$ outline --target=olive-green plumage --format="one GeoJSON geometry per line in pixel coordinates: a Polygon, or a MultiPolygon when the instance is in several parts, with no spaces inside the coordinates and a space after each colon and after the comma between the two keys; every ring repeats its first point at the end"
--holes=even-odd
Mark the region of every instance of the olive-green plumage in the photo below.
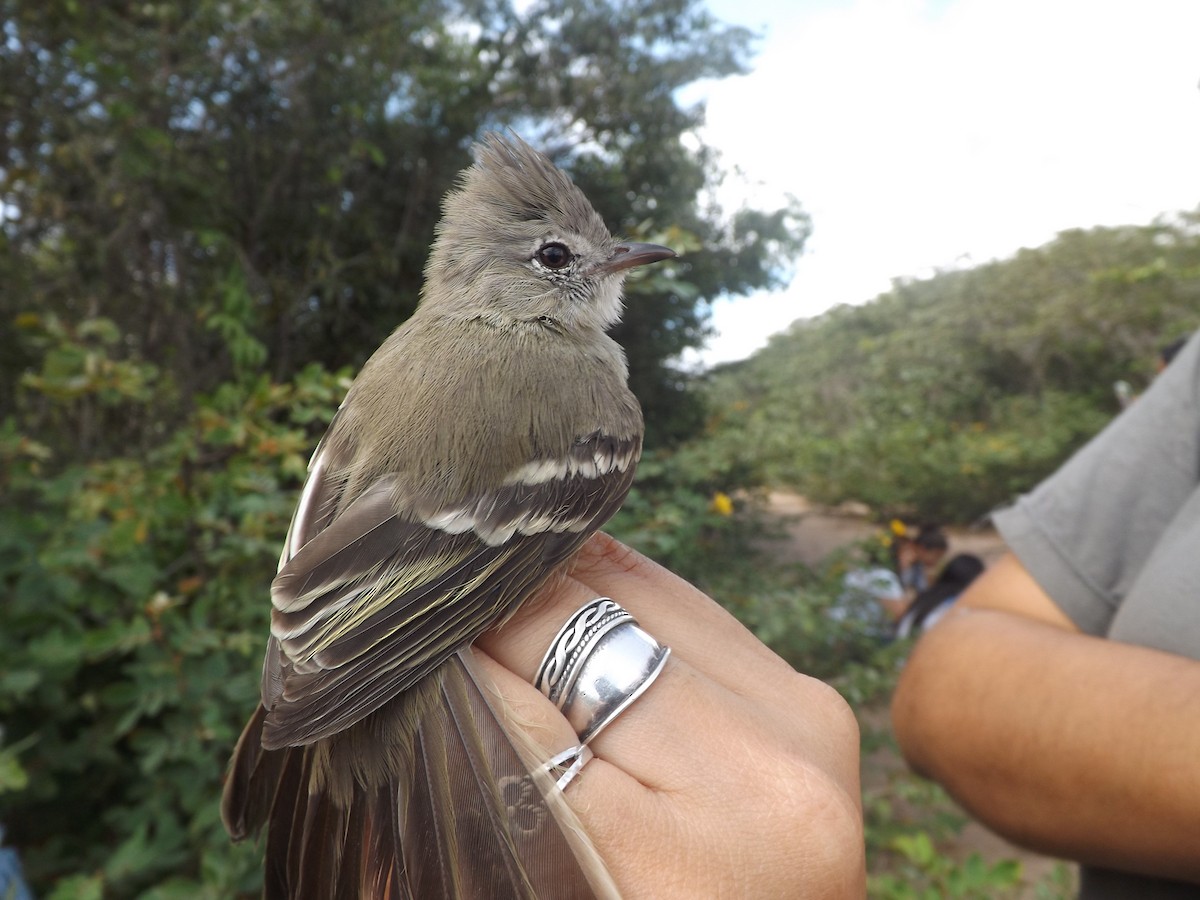
{"type": "Polygon", "coordinates": [[[481,897],[590,896],[596,888],[595,861],[577,862],[552,815],[516,816],[506,790],[523,783],[522,804],[545,805],[480,690],[466,646],[514,610],[621,506],[641,450],[642,414],[627,386],[624,354],[604,331],[618,320],[624,270],[673,255],[663,247],[615,242],[582,193],[548,160],[518,139],[489,135],[444,205],[420,306],[364,365],[314,456],[272,588],[272,628],[263,670],[263,704],[238,742],[223,803],[225,822],[236,838],[267,825],[267,895],[282,897],[481,897]],[[533,834],[516,823],[539,821],[533,834]]]}

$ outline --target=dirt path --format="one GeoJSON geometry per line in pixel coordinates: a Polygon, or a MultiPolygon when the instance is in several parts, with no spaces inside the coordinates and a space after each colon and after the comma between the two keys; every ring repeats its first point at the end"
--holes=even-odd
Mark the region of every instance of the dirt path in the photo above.
{"type": "MultiPolygon", "coordinates": [[[[786,537],[772,545],[775,557],[785,563],[800,562],[809,565],[817,564],[833,551],[878,534],[881,526],[868,518],[865,510],[852,506],[831,509],[812,505],[802,496],[774,491],[768,498],[768,509],[785,525],[786,537]]],[[[1005,544],[994,529],[947,528],[951,555],[963,552],[976,554],[988,565],[1005,553],[1005,544]]]]}
{"type": "MultiPolygon", "coordinates": [[[[817,564],[834,551],[879,534],[880,526],[868,518],[865,510],[850,507],[831,509],[814,506],[798,495],[774,492],[769,496],[768,507],[784,528],[784,537],[771,543],[772,556],[785,563],[817,564]]],[[[988,864],[1007,859],[1019,859],[1023,868],[1024,882],[1031,886],[1049,877],[1060,861],[1018,848],[972,820],[943,851],[960,861],[977,852],[988,864]]],[[[1001,557],[1007,548],[995,529],[951,529],[946,529],[950,544],[949,553],[975,553],[989,565],[1001,557]]],[[[885,785],[891,777],[905,768],[905,763],[890,746],[875,751],[863,759],[862,777],[864,789],[871,790],[885,785]]],[[[891,730],[886,708],[861,712],[864,728],[891,730]]],[[[1038,896],[1032,887],[1026,893],[1031,898],[1038,896]]]]}

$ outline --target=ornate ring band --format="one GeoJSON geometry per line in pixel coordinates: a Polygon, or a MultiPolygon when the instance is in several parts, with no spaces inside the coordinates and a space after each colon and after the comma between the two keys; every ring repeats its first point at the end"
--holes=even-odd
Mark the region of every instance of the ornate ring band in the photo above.
{"type": "Polygon", "coordinates": [[[670,651],[637,625],[631,614],[609,598],[601,597],[588,602],[569,618],[551,643],[535,676],[534,685],[560,709],[576,731],[582,745],[591,740],[644,692],[662,671],[670,651]]]}

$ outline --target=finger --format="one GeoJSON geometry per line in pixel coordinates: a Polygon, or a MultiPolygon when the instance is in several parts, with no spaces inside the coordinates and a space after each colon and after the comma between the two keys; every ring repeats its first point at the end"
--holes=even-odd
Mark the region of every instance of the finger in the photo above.
{"type": "MultiPolygon", "coordinates": [[[[605,860],[621,863],[612,869],[624,896],[661,898],[719,894],[743,897],[752,885],[754,896],[794,895],[801,870],[813,869],[815,860],[846,845],[861,846],[856,770],[840,777],[815,763],[775,729],[751,725],[721,687],[680,662],[666,680],[622,715],[629,724],[646,717],[647,725],[622,728],[618,720],[611,730],[642,734],[643,752],[599,750],[564,790],[564,798],[605,860]],[[665,865],[659,849],[665,839],[673,849],[672,865],[665,865]],[[660,714],[649,714],[654,696],[662,700],[660,714]],[[781,864],[778,855],[796,857],[781,864]],[[682,881],[666,885],[667,875],[682,881]]],[[[554,732],[558,712],[537,690],[505,667],[481,654],[482,660],[505,704],[521,717],[545,720],[531,732],[550,741],[546,754],[570,745],[570,735],[554,732]]],[[[855,738],[849,737],[841,750],[854,760],[855,738]]],[[[831,893],[849,897],[855,891],[843,890],[831,893]]]]}
{"type": "MultiPolygon", "coordinates": [[[[832,771],[857,781],[857,723],[845,700],[826,684],[796,672],[716,602],[684,580],[605,534],[598,534],[583,547],[571,570],[572,581],[626,604],[645,629],[672,648],[673,654],[744,702],[739,715],[754,715],[779,733],[780,739],[796,740],[808,748],[832,771]]],[[[573,591],[573,599],[588,593],[573,591]]]]}
{"type": "Polygon", "coordinates": [[[578,553],[570,573],[572,578],[627,607],[648,632],[671,645],[673,650],[701,671],[740,693],[759,693],[771,677],[793,672],[792,667],[774,653],[723,607],[688,582],[629,547],[605,534],[598,534],[578,553]]]}
{"type": "Polygon", "coordinates": [[[521,728],[541,751],[540,757],[547,759],[564,750],[578,745],[578,738],[572,727],[550,700],[525,679],[510,670],[476,645],[472,649],[473,657],[490,682],[490,686],[500,698],[507,717],[521,728]]]}
{"type": "Polygon", "coordinates": [[[506,625],[482,638],[480,644],[513,671],[532,680],[544,654],[561,626],[580,606],[599,596],[609,596],[629,611],[651,635],[671,648],[674,655],[733,691],[771,702],[771,682],[791,676],[793,669],[758,640],[728,612],[692,585],[607,535],[597,533],[581,550],[568,573],[533,603],[526,604],[506,625]]]}
{"type": "MultiPolygon", "coordinates": [[[[672,781],[671,760],[687,766],[689,758],[672,751],[669,741],[680,734],[696,745],[698,728],[710,732],[698,740],[705,746],[716,724],[714,708],[734,713],[729,737],[751,726],[768,731],[775,740],[793,746],[849,783],[857,780],[857,725],[845,702],[827,685],[796,673],[706,595],[673,574],[605,535],[597,535],[586,545],[569,574],[534,603],[521,610],[506,626],[483,637],[478,644],[503,666],[531,684],[544,654],[564,622],[581,606],[598,596],[610,596],[627,608],[652,635],[671,648],[672,654],[658,680],[591,743],[595,752],[649,784],[664,785],[672,781]],[[701,708],[689,701],[701,697],[713,707],[701,708]]],[[[730,748],[706,746],[705,752],[728,752],[730,748]]]]}
{"type": "MultiPolygon", "coordinates": [[[[679,658],[669,658],[663,670],[647,690],[592,740],[591,746],[596,755],[613,763],[642,785],[657,790],[678,790],[683,787],[678,777],[681,772],[693,773],[707,755],[727,749],[715,745],[707,726],[699,737],[692,734],[699,722],[712,723],[729,715],[729,708],[736,708],[741,717],[751,716],[744,701],[679,658]]],[[[595,595],[593,591],[574,581],[562,584],[560,595],[540,608],[536,616],[525,616],[476,644],[476,652],[510,708],[531,725],[548,756],[578,739],[559,709],[531,684],[542,655],[541,650],[531,652],[529,648],[549,646],[563,620],[595,595]]]]}
{"type": "MultiPolygon", "coordinates": [[[[738,754],[752,752],[747,745],[747,734],[760,729],[747,727],[742,702],[683,662],[674,663],[642,698],[625,710],[611,726],[590,742],[597,759],[605,760],[631,780],[613,787],[675,793],[691,789],[698,773],[707,768],[713,759],[728,759],[728,739],[737,731],[738,754]]],[[[577,736],[555,706],[527,681],[490,656],[476,649],[476,656],[507,709],[548,756],[577,743],[577,736]]]]}

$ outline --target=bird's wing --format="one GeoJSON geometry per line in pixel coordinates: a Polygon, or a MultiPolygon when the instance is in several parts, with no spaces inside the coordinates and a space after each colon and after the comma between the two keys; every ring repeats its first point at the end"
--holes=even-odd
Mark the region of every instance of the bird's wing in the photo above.
{"type": "Polygon", "coordinates": [[[640,438],[615,438],[597,432],[577,440],[562,459],[533,460],[510,474],[500,486],[433,510],[399,510],[395,480],[385,476],[369,486],[342,512],[330,515],[330,498],[337,496],[319,449],[272,590],[272,636],[263,672],[264,704],[269,711],[262,732],[266,749],[306,744],[343,731],[433,671],[453,653],[510,613],[618,509],[629,489],[640,450],[640,438]]]}

